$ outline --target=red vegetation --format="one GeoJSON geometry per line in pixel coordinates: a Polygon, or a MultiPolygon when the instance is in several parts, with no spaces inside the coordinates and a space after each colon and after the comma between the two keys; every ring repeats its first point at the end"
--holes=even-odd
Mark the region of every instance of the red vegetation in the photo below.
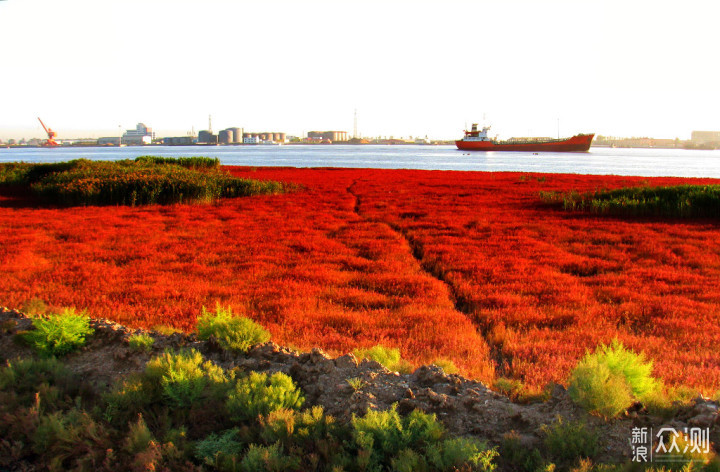
{"type": "Polygon", "coordinates": [[[416,364],[449,357],[466,373],[489,381],[497,374],[519,378],[535,388],[552,381],[563,382],[584,351],[616,337],[634,350],[643,350],[655,363],[655,372],[668,383],[695,386],[710,394],[720,387],[720,284],[720,225],[712,221],[629,220],[563,212],[541,204],[538,191],[592,190],[642,184],[717,183],[708,179],[691,179],[396,170],[231,168],[234,175],[299,183],[307,189],[289,194],[223,200],[215,205],[43,208],[0,195],[0,303],[17,307],[36,297],[56,306],[72,306],[133,326],[169,325],[186,330],[193,329],[201,306],[212,308],[217,301],[264,324],[278,342],[302,348],[320,346],[338,354],[380,343],[401,349],[403,356],[416,364]]]}

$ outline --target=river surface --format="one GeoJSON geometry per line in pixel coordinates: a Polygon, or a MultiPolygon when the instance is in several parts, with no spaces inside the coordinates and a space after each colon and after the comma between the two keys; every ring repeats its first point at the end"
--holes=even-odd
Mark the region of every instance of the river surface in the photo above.
{"type": "Polygon", "coordinates": [[[56,162],[82,158],[97,160],[115,160],[147,155],[178,157],[187,156],[199,156],[218,157],[223,165],[261,166],[318,167],[378,168],[399,169],[460,170],[501,172],[505,171],[615,175],[698,177],[720,177],[720,151],[656,149],[591,148],[589,153],[548,153],[460,151],[453,146],[415,145],[242,145],[238,146],[159,146],[108,148],[95,147],[25,148],[0,148],[0,162],[56,162]]]}

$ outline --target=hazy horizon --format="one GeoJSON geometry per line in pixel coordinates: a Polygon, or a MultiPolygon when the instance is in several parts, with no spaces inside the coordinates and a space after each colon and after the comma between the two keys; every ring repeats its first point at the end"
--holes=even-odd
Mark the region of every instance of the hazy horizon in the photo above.
{"type": "Polygon", "coordinates": [[[464,125],[485,120],[499,136],[555,136],[559,132],[564,136],[585,132],[614,136],[689,139],[692,130],[720,130],[716,80],[718,69],[710,53],[720,34],[715,27],[720,5],[694,0],[685,3],[551,0],[543,3],[528,0],[417,2],[249,1],[210,0],[202,3],[179,0],[109,2],[93,0],[8,0],[0,3],[0,41],[8,46],[2,55],[0,139],[43,138],[38,116],[62,138],[115,136],[143,121],[160,136],[181,135],[206,128],[211,113],[214,131],[236,125],[251,131],[282,131],[295,136],[314,130],[353,131],[353,113],[357,108],[358,132],[364,136],[428,136],[433,139],[461,138],[464,125]]]}

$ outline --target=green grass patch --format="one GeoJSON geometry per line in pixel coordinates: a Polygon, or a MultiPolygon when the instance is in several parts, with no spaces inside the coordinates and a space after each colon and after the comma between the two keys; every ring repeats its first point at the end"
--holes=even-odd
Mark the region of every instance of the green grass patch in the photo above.
{"type": "Polygon", "coordinates": [[[18,335],[20,339],[26,343],[42,357],[62,356],[76,350],[85,344],[87,336],[91,335],[94,331],[89,325],[89,318],[83,313],[77,314],[73,308],[68,308],[59,314],[53,314],[33,319],[33,325],[34,329],[18,335]]]}
{"type": "Polygon", "coordinates": [[[214,313],[209,312],[203,307],[196,327],[199,339],[206,340],[212,336],[225,349],[237,352],[247,352],[253,345],[269,341],[271,335],[259,324],[248,318],[234,316],[230,308],[224,308],[218,305],[214,313]]]}
{"type": "Polygon", "coordinates": [[[80,159],[67,162],[47,164],[14,163],[0,164],[0,184],[26,187],[46,201],[62,205],[127,205],[164,204],[198,202],[209,203],[223,198],[282,193],[287,190],[286,185],[278,182],[237,178],[222,170],[217,159],[195,157],[179,159],[149,156],[144,156],[132,160],[110,161],[95,161],[80,159]]]}
{"type": "Polygon", "coordinates": [[[546,203],[561,207],[569,211],[585,211],[600,214],[635,217],[644,216],[684,218],[720,218],[720,185],[679,185],[651,187],[647,186],[625,188],[584,193],[574,191],[568,192],[540,192],[540,198],[546,203]]]}

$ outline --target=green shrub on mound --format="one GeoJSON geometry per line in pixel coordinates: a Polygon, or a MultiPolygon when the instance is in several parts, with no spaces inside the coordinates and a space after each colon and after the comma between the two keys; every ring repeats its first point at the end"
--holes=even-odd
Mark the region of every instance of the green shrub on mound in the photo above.
{"type": "Polygon", "coordinates": [[[95,331],[89,326],[89,319],[84,313],[78,314],[71,308],[67,308],[60,314],[53,314],[33,319],[33,329],[19,335],[20,339],[25,342],[41,356],[46,357],[65,355],[83,346],[87,337],[95,331]]]}
{"type": "Polygon", "coordinates": [[[224,308],[218,305],[214,314],[210,313],[203,306],[201,315],[198,319],[197,325],[198,339],[207,340],[212,336],[225,349],[237,352],[245,352],[253,345],[269,341],[271,335],[259,324],[248,318],[234,316],[230,308],[224,308]]]}
{"type": "Polygon", "coordinates": [[[490,472],[496,468],[492,461],[498,454],[496,450],[489,448],[485,442],[472,438],[447,438],[445,427],[439,422],[434,414],[427,414],[419,410],[415,410],[406,416],[401,416],[394,405],[391,409],[384,411],[368,410],[364,417],[352,416],[353,440],[358,449],[357,458],[361,470],[391,470],[404,471],[429,470],[480,470],[490,472]],[[472,465],[474,469],[469,469],[467,465],[472,465]]]}
{"type": "Polygon", "coordinates": [[[238,421],[247,421],[280,409],[299,409],[305,401],[303,394],[296,386],[289,376],[280,372],[269,375],[265,373],[251,372],[249,376],[238,380],[233,390],[229,393],[226,406],[231,419],[238,421]]]}
{"type": "Polygon", "coordinates": [[[72,205],[124,205],[165,204],[189,202],[212,202],[221,198],[282,193],[286,186],[278,182],[237,178],[222,170],[217,159],[196,157],[180,159],[146,156],[133,160],[111,161],[94,161],[83,159],[51,164],[36,164],[20,163],[0,164],[0,184],[28,187],[34,193],[55,204],[72,205]]]}
{"type": "Polygon", "coordinates": [[[574,401],[592,413],[608,418],[614,417],[627,409],[634,401],[649,397],[657,391],[660,386],[659,382],[651,376],[653,362],[645,360],[644,354],[636,354],[632,351],[625,348],[618,340],[614,340],[610,345],[600,345],[594,353],[587,353],[571,373],[568,392],[574,401]]]}

